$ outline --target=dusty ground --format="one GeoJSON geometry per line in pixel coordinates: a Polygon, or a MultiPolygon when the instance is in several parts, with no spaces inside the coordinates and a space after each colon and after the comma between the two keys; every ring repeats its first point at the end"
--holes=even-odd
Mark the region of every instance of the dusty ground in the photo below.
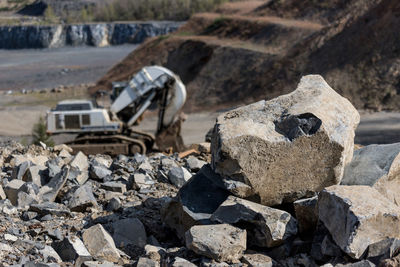
{"type": "Polygon", "coordinates": [[[55,87],[59,85],[68,85],[94,82],[104,75],[108,70],[135,49],[138,45],[120,45],[122,46],[98,47],[77,47],[53,49],[35,49],[13,50],[0,50],[0,90],[38,89],[55,87]]]}
{"type": "MultiPolygon", "coordinates": [[[[10,138],[19,140],[25,143],[30,143],[30,138],[31,130],[33,126],[38,120],[40,116],[45,116],[46,110],[55,105],[57,101],[67,98],[88,98],[83,90],[70,90],[59,94],[51,93],[46,94],[8,95],[0,94],[0,140],[8,139],[10,138]]],[[[361,111],[361,122],[356,132],[355,142],[364,145],[375,143],[389,143],[400,142],[400,113],[392,113],[384,112],[372,113],[361,111]]],[[[182,133],[185,144],[189,144],[203,142],[208,131],[214,125],[216,118],[221,112],[198,112],[188,114],[187,119],[183,125],[182,133]]],[[[147,132],[154,133],[156,128],[157,116],[151,115],[144,119],[137,128],[147,132]]],[[[57,143],[73,139],[73,136],[65,135],[52,137],[57,143]]]]}

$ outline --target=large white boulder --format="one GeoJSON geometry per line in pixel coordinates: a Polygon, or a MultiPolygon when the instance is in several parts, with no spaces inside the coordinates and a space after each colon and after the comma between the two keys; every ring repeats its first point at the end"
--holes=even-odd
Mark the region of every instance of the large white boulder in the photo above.
{"type": "Polygon", "coordinates": [[[318,75],[309,75],[302,78],[298,87],[294,92],[268,101],[262,101],[230,111],[218,117],[214,130],[212,145],[212,166],[215,171],[225,178],[226,187],[234,194],[239,197],[250,197],[265,205],[275,205],[284,202],[292,202],[303,197],[310,196],[328,186],[340,183],[343,175],[344,166],[351,161],[353,155],[354,139],[354,131],[359,122],[359,114],[349,101],[338,94],[318,75]],[[252,190],[241,190],[248,186],[252,190]]]}

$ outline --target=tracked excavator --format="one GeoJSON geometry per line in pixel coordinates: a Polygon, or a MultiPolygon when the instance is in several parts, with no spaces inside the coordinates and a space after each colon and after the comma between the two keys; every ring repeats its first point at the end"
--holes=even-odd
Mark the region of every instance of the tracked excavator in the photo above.
{"type": "Polygon", "coordinates": [[[110,95],[111,103],[110,108],[97,107],[97,103],[90,100],[67,100],[59,102],[55,108],[47,112],[47,134],[78,134],[74,141],[66,143],[76,151],[81,151],[87,154],[95,154],[99,153],[115,155],[120,154],[130,154],[139,153],[144,154],[156,144],[160,150],[170,149],[177,151],[185,149],[180,134],[180,129],[183,119],[180,112],[186,100],[186,88],[178,76],[171,71],[161,66],[149,66],[143,68],[128,82],[121,82],[113,83],[113,90],[110,95]],[[158,108],[158,120],[155,138],[152,134],[136,130],[132,127],[138,124],[145,111],[156,104],[158,108]]]}

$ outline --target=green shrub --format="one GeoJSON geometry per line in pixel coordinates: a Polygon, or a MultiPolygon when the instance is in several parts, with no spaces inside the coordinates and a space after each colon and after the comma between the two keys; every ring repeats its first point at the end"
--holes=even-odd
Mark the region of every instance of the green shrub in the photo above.
{"type": "Polygon", "coordinates": [[[32,133],[33,139],[32,143],[36,145],[40,145],[40,142],[42,142],[46,144],[48,146],[54,146],[54,142],[51,137],[47,134],[46,130],[47,130],[46,124],[43,118],[44,117],[40,117],[38,122],[33,126],[32,133]]]}

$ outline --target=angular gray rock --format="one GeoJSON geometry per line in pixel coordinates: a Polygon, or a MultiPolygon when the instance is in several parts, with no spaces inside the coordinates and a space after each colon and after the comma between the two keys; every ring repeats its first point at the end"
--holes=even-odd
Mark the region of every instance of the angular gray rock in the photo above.
{"type": "Polygon", "coordinates": [[[343,178],[341,182],[342,185],[367,185],[373,187],[396,204],[400,204],[400,143],[395,144],[379,145],[372,145],[366,146],[355,151],[351,163],[346,166],[345,169],[343,178]]]}
{"type": "Polygon", "coordinates": [[[22,187],[25,183],[24,181],[15,179],[13,180],[12,180],[5,186],[4,191],[7,197],[14,206],[15,206],[19,203],[17,203],[18,199],[18,194],[20,187],[22,187]]]}
{"type": "Polygon", "coordinates": [[[114,230],[113,237],[115,244],[119,247],[124,247],[128,245],[134,245],[143,248],[145,247],[147,238],[146,232],[144,226],[140,220],[136,218],[128,218],[126,219],[119,220],[111,224],[114,230]]]}
{"type": "Polygon", "coordinates": [[[112,173],[106,166],[100,165],[92,165],[90,169],[90,178],[93,179],[102,180],[107,177],[111,175],[112,173]]]}
{"type": "Polygon", "coordinates": [[[215,211],[227,198],[231,194],[226,190],[224,189],[221,180],[221,178],[212,171],[209,165],[205,165],[202,169],[187,182],[179,191],[176,197],[166,204],[161,211],[163,220],[170,228],[174,229],[179,238],[183,239],[186,231],[190,229],[194,225],[199,225],[207,223],[210,223],[210,217],[215,211]]]}
{"type": "Polygon", "coordinates": [[[0,183],[0,199],[3,200],[7,198],[7,197],[4,190],[2,185],[0,183]]]}
{"type": "Polygon", "coordinates": [[[338,264],[334,266],[336,267],[377,267],[373,263],[367,260],[363,260],[358,262],[353,263],[343,264],[338,264]]]}
{"type": "Polygon", "coordinates": [[[196,267],[196,265],[189,261],[179,257],[175,257],[175,258],[171,266],[172,267],[196,267]]]}
{"type": "Polygon", "coordinates": [[[186,247],[198,254],[220,261],[229,261],[229,262],[237,260],[241,258],[243,253],[246,249],[246,231],[232,226],[228,224],[220,224],[218,225],[197,225],[192,227],[185,235],[185,239],[186,247]]]}
{"type": "Polygon", "coordinates": [[[182,167],[172,167],[168,173],[168,177],[172,184],[179,188],[181,188],[192,176],[191,174],[186,168],[182,167]]]}
{"type": "Polygon", "coordinates": [[[308,234],[313,232],[316,228],[318,221],[318,199],[316,195],[315,197],[303,199],[298,200],[293,203],[294,208],[297,221],[298,221],[299,231],[301,233],[308,234]]]}
{"type": "Polygon", "coordinates": [[[151,186],[155,184],[155,182],[148,174],[136,173],[133,176],[133,187],[136,189],[146,189],[151,188],[151,186]]]}
{"type": "Polygon", "coordinates": [[[31,204],[29,208],[29,211],[37,212],[39,214],[43,216],[50,214],[50,215],[63,216],[70,216],[70,212],[69,209],[62,204],[51,202],[42,202],[44,203],[36,204],[31,204]]]}
{"type": "Polygon", "coordinates": [[[86,155],[85,156],[82,152],[78,152],[70,163],[70,166],[79,171],[80,172],[78,176],[76,177],[76,181],[81,185],[85,183],[89,177],[88,173],[89,165],[88,159],[86,155]]]}
{"type": "Polygon", "coordinates": [[[46,245],[43,249],[39,250],[40,255],[42,255],[45,261],[54,262],[54,261],[58,263],[62,262],[62,260],[60,256],[58,254],[53,248],[53,247],[46,245]]]}
{"type": "Polygon", "coordinates": [[[81,186],[77,186],[71,189],[66,198],[68,199],[68,207],[69,207],[71,211],[84,212],[89,207],[95,207],[98,205],[96,199],[93,194],[92,187],[90,183],[86,183],[85,185],[81,186]]]}
{"type": "Polygon", "coordinates": [[[292,202],[303,197],[308,197],[328,186],[340,183],[345,165],[350,162],[353,154],[354,140],[354,131],[359,122],[359,114],[349,101],[338,94],[318,75],[309,75],[302,78],[296,90],[288,95],[284,95],[269,101],[262,101],[230,111],[219,116],[215,125],[212,143],[212,166],[216,172],[227,179],[241,182],[250,186],[252,190],[248,196],[238,195],[240,197],[250,197],[257,198],[262,205],[275,205],[284,202],[292,202]]]}
{"type": "Polygon", "coordinates": [[[58,194],[65,184],[68,178],[70,171],[69,167],[64,167],[62,171],[55,176],[44,186],[40,188],[38,196],[44,202],[54,202],[58,194]]]}
{"type": "Polygon", "coordinates": [[[22,178],[25,174],[28,169],[32,164],[33,163],[28,160],[24,161],[20,164],[14,167],[11,177],[13,178],[11,179],[17,179],[21,180],[22,178]]]}
{"type": "Polygon", "coordinates": [[[140,257],[137,262],[135,266],[138,267],[159,267],[160,265],[159,263],[155,261],[144,257],[140,257]]]}
{"type": "Polygon", "coordinates": [[[108,260],[106,261],[116,262],[120,259],[120,255],[115,246],[114,240],[108,232],[99,224],[97,224],[85,230],[82,236],[83,241],[91,255],[97,259],[108,260]]]}
{"type": "Polygon", "coordinates": [[[276,264],[273,259],[266,255],[258,253],[245,253],[242,258],[242,262],[246,264],[250,267],[269,267],[276,266],[276,264]]]}
{"type": "Polygon", "coordinates": [[[377,265],[381,262],[386,259],[389,259],[398,254],[400,247],[400,239],[390,238],[388,238],[381,241],[369,245],[367,259],[373,263],[377,265]]]}
{"type": "Polygon", "coordinates": [[[336,185],[324,189],[319,195],[318,205],[319,207],[319,217],[329,231],[336,244],[347,254],[355,259],[359,259],[364,253],[369,245],[383,240],[389,237],[396,238],[400,238],[400,208],[382,195],[373,188],[366,186],[344,186],[336,185]]]}
{"type": "Polygon", "coordinates": [[[245,228],[247,232],[249,244],[261,247],[274,247],[282,244],[287,239],[297,234],[297,221],[287,212],[265,206],[252,202],[238,198],[233,196],[229,196],[212,215],[211,220],[221,223],[226,223],[234,225],[238,227],[245,228]]]}
{"type": "Polygon", "coordinates": [[[79,237],[73,236],[71,237],[67,237],[65,238],[61,241],[56,241],[51,244],[53,245],[51,245],[61,258],[64,261],[75,261],[75,266],[79,266],[85,261],[93,260],[92,259],[92,257],[79,237]]]}
{"type": "Polygon", "coordinates": [[[207,162],[200,160],[197,158],[193,156],[189,156],[186,160],[186,164],[189,169],[193,172],[196,172],[200,170],[207,162]]]}
{"type": "Polygon", "coordinates": [[[42,186],[45,182],[46,181],[45,172],[47,169],[47,167],[42,166],[38,166],[34,165],[36,166],[30,166],[26,171],[22,178],[22,180],[28,182],[32,182],[39,186],[42,186]]]}
{"type": "Polygon", "coordinates": [[[101,184],[101,188],[106,190],[114,192],[125,193],[126,191],[126,185],[122,183],[118,182],[108,182],[101,184]]]}

